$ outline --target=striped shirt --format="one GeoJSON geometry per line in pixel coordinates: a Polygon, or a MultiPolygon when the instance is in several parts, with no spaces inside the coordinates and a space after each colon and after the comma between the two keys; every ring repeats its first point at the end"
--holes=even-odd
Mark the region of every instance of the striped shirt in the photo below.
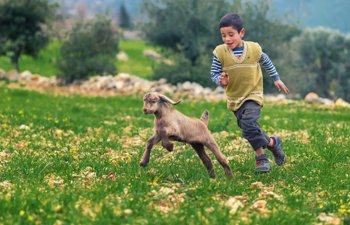
{"type": "MultiPolygon", "coordinates": [[[[269,76],[273,78],[274,81],[279,80],[279,75],[275,67],[269,57],[266,53],[262,52],[262,54],[259,61],[260,65],[265,69],[269,76]]],[[[211,68],[211,80],[217,84],[217,85],[221,85],[220,82],[220,77],[222,72],[222,65],[218,58],[214,55],[211,68]]],[[[243,53],[244,47],[242,46],[243,47],[239,47],[232,49],[232,54],[233,52],[234,57],[241,57],[242,53],[243,53]]]]}

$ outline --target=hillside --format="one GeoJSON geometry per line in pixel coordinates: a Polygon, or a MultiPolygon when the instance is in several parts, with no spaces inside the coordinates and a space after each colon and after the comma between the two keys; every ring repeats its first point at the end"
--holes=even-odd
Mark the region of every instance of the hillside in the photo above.
{"type": "MultiPolygon", "coordinates": [[[[310,0],[306,1],[302,0],[295,0],[291,1],[285,0],[272,0],[274,15],[282,16],[285,14],[292,14],[288,17],[292,18],[293,22],[297,22],[303,26],[308,27],[312,27],[323,26],[337,29],[343,32],[350,32],[350,27],[346,21],[350,21],[350,3],[346,0],[336,0],[332,1],[322,0],[310,0]]],[[[120,5],[123,3],[132,17],[137,20],[142,18],[142,4],[144,0],[89,0],[64,0],[59,1],[63,9],[70,14],[74,14],[76,7],[80,4],[85,4],[89,12],[92,13],[110,12],[112,16],[116,17],[119,13],[120,5]]]]}
{"type": "Polygon", "coordinates": [[[273,0],[274,4],[274,10],[280,15],[288,12],[295,16],[295,21],[299,22],[306,27],[313,27],[322,26],[337,29],[343,32],[350,32],[350,27],[347,21],[350,21],[350,16],[348,12],[350,11],[350,5],[349,1],[345,0],[336,0],[332,1],[322,0],[308,0],[310,1],[298,0],[289,1],[283,0],[273,0]]]}

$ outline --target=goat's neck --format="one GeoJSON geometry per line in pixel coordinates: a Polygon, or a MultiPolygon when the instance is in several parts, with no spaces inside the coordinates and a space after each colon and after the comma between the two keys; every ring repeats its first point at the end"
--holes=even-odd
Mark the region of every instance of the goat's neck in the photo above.
{"type": "Polygon", "coordinates": [[[163,103],[165,104],[156,112],[154,114],[156,118],[157,119],[159,120],[160,119],[174,110],[172,107],[167,104],[163,103]]]}

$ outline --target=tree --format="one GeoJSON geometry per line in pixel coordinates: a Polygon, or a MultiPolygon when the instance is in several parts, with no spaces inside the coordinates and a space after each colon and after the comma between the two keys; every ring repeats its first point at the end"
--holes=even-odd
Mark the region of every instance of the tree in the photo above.
{"type": "Polygon", "coordinates": [[[132,20],[124,4],[121,4],[119,12],[119,24],[121,28],[128,29],[132,29],[133,27],[132,20]]]}
{"type": "Polygon", "coordinates": [[[165,47],[177,52],[183,53],[185,57],[194,63],[201,54],[206,52],[220,42],[220,37],[218,31],[218,22],[222,16],[226,13],[229,6],[226,0],[209,1],[193,0],[179,0],[175,1],[169,0],[145,0],[145,9],[148,15],[149,19],[148,23],[144,26],[144,30],[146,37],[151,43],[165,47]]]}
{"type": "Polygon", "coordinates": [[[294,38],[288,46],[290,50],[286,52],[285,63],[289,66],[286,72],[287,77],[294,90],[304,95],[305,94],[312,91],[317,93],[323,97],[332,98],[341,97],[350,100],[350,72],[350,64],[349,60],[350,54],[350,38],[342,33],[323,28],[316,28],[312,29],[307,29],[300,35],[294,38]]]}
{"type": "Polygon", "coordinates": [[[111,25],[111,20],[104,16],[99,16],[95,19],[84,23],[79,23],[74,26],[68,36],[68,39],[63,44],[61,48],[61,58],[58,62],[58,67],[61,71],[59,75],[68,83],[73,81],[76,79],[84,79],[91,75],[102,74],[109,73],[107,74],[112,74],[116,72],[115,59],[116,54],[118,51],[118,35],[111,25]]]}
{"type": "Polygon", "coordinates": [[[209,77],[209,73],[212,53],[213,48],[220,42],[220,37],[217,26],[219,20],[226,12],[228,5],[225,0],[210,1],[190,0],[179,0],[175,1],[169,0],[145,0],[145,9],[148,15],[149,19],[148,23],[144,26],[144,32],[147,39],[152,43],[170,50],[165,52],[177,63],[173,65],[162,64],[155,69],[155,79],[162,77],[173,83],[188,81],[196,82],[206,86],[214,86],[209,77]]]}
{"type": "Polygon", "coordinates": [[[54,15],[57,4],[49,4],[48,0],[18,0],[14,1],[10,0],[2,0],[0,3],[0,55],[5,55],[9,57],[16,70],[19,71],[19,62],[21,54],[25,54],[36,57],[41,48],[45,47],[49,40],[47,35],[44,30],[44,25],[47,25],[50,20],[54,15]]]}
{"type": "MultiPolygon", "coordinates": [[[[159,68],[155,70],[155,78],[163,77],[169,80],[179,80],[171,76],[179,76],[185,78],[191,77],[192,80],[205,86],[215,85],[211,82],[209,72],[211,63],[212,53],[215,46],[222,43],[221,37],[218,26],[221,17],[230,12],[237,12],[242,16],[247,30],[245,40],[250,40],[259,42],[263,48],[269,48],[269,54],[271,58],[277,57],[279,53],[278,46],[283,43],[290,40],[293,36],[298,34],[298,29],[291,25],[284,24],[279,18],[273,19],[269,16],[270,4],[262,0],[253,0],[249,1],[237,0],[232,1],[222,0],[211,1],[195,0],[145,0],[145,9],[148,15],[149,20],[144,27],[144,32],[147,39],[152,43],[171,50],[177,59],[179,59],[179,54],[186,59],[180,60],[176,60],[177,64],[171,66],[162,64],[158,67],[165,67],[165,69],[159,68]],[[186,70],[189,75],[184,76],[178,72],[186,70]],[[166,70],[169,74],[160,74],[160,72],[164,73],[166,70]]],[[[273,81],[266,79],[269,85],[267,89],[273,89],[273,81]]]]}

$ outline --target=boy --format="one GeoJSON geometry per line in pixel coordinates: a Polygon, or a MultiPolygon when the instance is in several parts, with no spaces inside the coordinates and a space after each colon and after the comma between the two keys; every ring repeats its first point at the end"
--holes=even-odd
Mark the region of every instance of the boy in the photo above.
{"type": "Polygon", "coordinates": [[[211,79],[218,85],[224,86],[227,97],[227,107],[233,112],[237,119],[238,126],[242,129],[242,136],[248,141],[255,151],[256,155],[256,164],[255,171],[261,173],[268,172],[271,167],[267,156],[264,152],[264,148],[268,148],[273,154],[276,164],[280,166],[285,164],[286,156],[282,149],[282,143],[281,138],[277,136],[269,137],[260,127],[258,120],[260,116],[261,107],[263,106],[263,88],[262,73],[260,63],[273,79],[276,87],[279,91],[283,90],[286,95],[289,91],[287,87],[281,80],[275,68],[268,56],[263,52],[259,44],[254,42],[243,41],[245,31],[241,17],[233,13],[229,13],[223,17],[220,21],[219,27],[224,44],[217,46],[213,52],[214,56],[211,68],[211,79]]]}

